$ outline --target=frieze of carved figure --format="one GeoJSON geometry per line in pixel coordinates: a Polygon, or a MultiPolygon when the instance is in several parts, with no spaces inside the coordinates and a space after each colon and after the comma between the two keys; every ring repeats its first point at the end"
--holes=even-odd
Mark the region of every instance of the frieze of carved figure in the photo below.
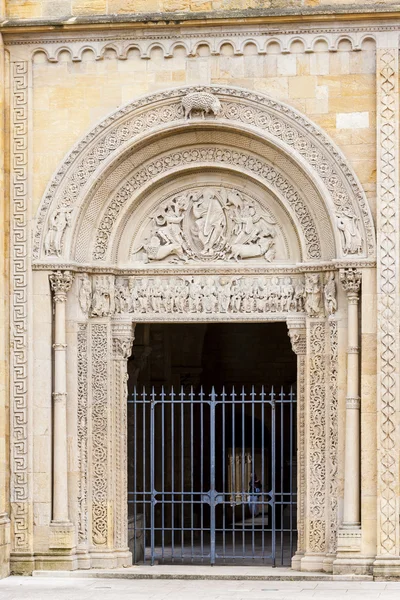
{"type": "Polygon", "coordinates": [[[64,233],[67,227],[71,225],[72,215],[72,210],[70,207],[60,206],[51,215],[49,219],[48,228],[45,238],[44,244],[45,254],[48,255],[52,255],[61,256],[62,252],[62,242],[64,233]]]}
{"type": "Polygon", "coordinates": [[[133,251],[134,260],[141,260],[145,262],[162,261],[166,259],[171,262],[184,261],[236,260],[260,258],[270,263],[275,257],[276,221],[254,200],[246,197],[238,191],[228,188],[205,187],[199,188],[175,195],[161,204],[152,214],[133,251]]]}
{"type": "Polygon", "coordinates": [[[188,94],[182,98],[182,106],[184,110],[185,118],[190,119],[193,112],[200,113],[203,120],[207,114],[212,113],[216,116],[220,114],[222,109],[221,104],[217,96],[207,92],[194,92],[188,94]]]}
{"type": "Polygon", "coordinates": [[[85,273],[81,278],[81,283],[79,291],[79,302],[82,312],[86,315],[88,315],[90,311],[92,298],[92,285],[90,277],[85,273]]]}
{"type": "Polygon", "coordinates": [[[321,310],[321,293],[320,278],[319,274],[315,273],[306,273],[305,292],[306,296],[305,303],[305,310],[309,317],[316,317],[320,316],[321,310]]]}
{"type": "Polygon", "coordinates": [[[94,280],[91,314],[93,316],[102,317],[114,314],[115,310],[115,300],[114,277],[110,275],[97,275],[94,280]]]}
{"type": "Polygon", "coordinates": [[[326,315],[330,316],[334,315],[337,309],[336,289],[335,274],[332,272],[326,274],[324,289],[324,303],[326,315]]]}
{"type": "Polygon", "coordinates": [[[305,300],[305,287],[303,277],[280,277],[276,276],[269,278],[264,277],[226,276],[186,276],[145,278],[139,277],[117,278],[114,285],[111,276],[96,276],[94,283],[91,316],[106,316],[114,313],[119,314],[134,313],[138,315],[170,313],[177,314],[239,314],[304,312],[305,300]]]}
{"type": "Polygon", "coordinates": [[[343,250],[345,255],[354,254],[362,254],[363,243],[359,225],[359,219],[349,207],[344,206],[337,215],[337,227],[341,233],[343,250]]]}

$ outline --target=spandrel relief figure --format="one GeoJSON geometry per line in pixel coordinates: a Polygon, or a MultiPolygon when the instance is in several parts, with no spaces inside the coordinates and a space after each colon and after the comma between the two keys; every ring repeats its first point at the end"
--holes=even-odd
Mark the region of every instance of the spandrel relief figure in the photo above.
{"type": "Polygon", "coordinates": [[[72,215],[72,208],[63,206],[61,206],[54,211],[49,218],[48,229],[47,233],[45,237],[44,246],[46,255],[52,255],[61,256],[62,252],[62,242],[64,233],[67,227],[71,225],[72,215]]]}
{"type": "Polygon", "coordinates": [[[175,195],[161,204],[148,219],[139,236],[139,243],[134,246],[133,257],[147,262],[162,261],[171,262],[184,261],[237,260],[262,259],[270,262],[275,258],[276,222],[257,202],[232,188],[205,186],[201,188],[195,188],[175,195]]]}
{"type": "Polygon", "coordinates": [[[321,310],[321,294],[320,281],[319,274],[312,273],[306,275],[305,291],[306,296],[305,303],[305,309],[307,314],[311,317],[319,317],[321,310]]]}
{"type": "Polygon", "coordinates": [[[342,240],[343,250],[345,254],[358,254],[362,253],[363,242],[359,227],[359,219],[349,207],[344,207],[337,216],[337,224],[342,236],[342,240]]]}

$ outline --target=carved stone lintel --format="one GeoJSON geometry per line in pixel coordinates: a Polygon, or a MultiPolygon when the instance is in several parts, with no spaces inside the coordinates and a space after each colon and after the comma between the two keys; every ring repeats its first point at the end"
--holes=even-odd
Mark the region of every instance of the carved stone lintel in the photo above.
{"type": "Polygon", "coordinates": [[[362,273],[358,269],[354,268],[347,268],[340,270],[340,280],[343,288],[347,293],[349,298],[357,298],[359,294],[360,290],[362,273]]]}
{"type": "Polygon", "coordinates": [[[63,302],[66,300],[66,296],[72,285],[74,278],[74,274],[70,271],[57,271],[49,275],[49,278],[52,290],[54,293],[54,302],[63,302]]]}

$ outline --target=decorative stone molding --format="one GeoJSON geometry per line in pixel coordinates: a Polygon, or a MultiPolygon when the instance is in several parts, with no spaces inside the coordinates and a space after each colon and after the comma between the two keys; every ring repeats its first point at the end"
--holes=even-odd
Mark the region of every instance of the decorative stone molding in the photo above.
{"type": "Polygon", "coordinates": [[[113,362],[113,382],[115,411],[117,416],[115,420],[114,445],[115,451],[114,459],[115,485],[114,514],[114,545],[116,549],[128,552],[128,537],[127,530],[128,520],[127,501],[126,503],[128,470],[127,459],[127,399],[128,391],[127,384],[128,380],[127,365],[127,359],[131,356],[135,327],[132,322],[114,321],[112,325],[113,362]]]}
{"type": "Polygon", "coordinates": [[[340,26],[312,27],[280,25],[275,23],[271,25],[263,24],[263,32],[249,25],[244,29],[233,31],[225,26],[215,31],[209,28],[206,38],[202,32],[176,32],[172,29],[165,33],[152,32],[147,29],[136,31],[121,31],[116,38],[115,32],[103,31],[100,36],[62,32],[60,36],[50,33],[44,33],[39,38],[14,35],[7,35],[7,46],[27,45],[29,55],[43,54],[49,63],[58,63],[62,54],[68,54],[71,62],[81,62],[85,52],[91,53],[96,61],[104,60],[107,53],[112,53],[116,60],[127,60],[132,51],[142,60],[150,60],[153,49],[160,51],[164,59],[172,58],[176,48],[184,49],[186,58],[198,57],[199,47],[206,48],[211,56],[223,55],[222,46],[231,46],[234,56],[241,56],[245,54],[246,46],[253,46],[257,55],[262,56],[277,51],[282,54],[291,54],[293,44],[302,44],[304,53],[313,53],[317,44],[322,41],[330,52],[336,52],[342,42],[350,42],[350,52],[361,52],[365,39],[375,39],[376,32],[390,30],[391,26],[383,25],[379,26],[371,24],[368,28],[346,24],[340,26]]]}
{"type": "Polygon", "coordinates": [[[77,418],[77,437],[79,478],[78,483],[78,501],[77,546],[78,550],[87,548],[89,543],[88,530],[88,458],[89,426],[88,403],[89,399],[88,394],[88,381],[89,377],[88,364],[88,327],[86,323],[79,323],[77,335],[77,387],[78,395],[77,418]]]}
{"type": "MultiPolygon", "coordinates": [[[[399,221],[399,95],[398,83],[399,73],[398,39],[397,34],[392,40],[392,47],[379,47],[377,51],[377,243],[378,322],[377,327],[378,384],[377,389],[378,427],[378,559],[399,559],[400,548],[399,515],[399,460],[398,417],[399,379],[399,302],[400,284],[399,261],[400,244],[399,221]]],[[[386,46],[387,42],[386,38],[381,40],[382,45],[386,46]]],[[[393,571],[399,573],[399,564],[393,571]]]]}
{"type": "MultiPolygon", "coordinates": [[[[375,253],[373,226],[368,206],[362,189],[341,153],[324,134],[302,115],[290,107],[261,94],[222,86],[213,86],[201,88],[184,88],[164,91],[138,100],[120,109],[95,128],[73,149],[53,179],[43,199],[38,213],[33,252],[34,258],[39,258],[42,242],[43,228],[48,222],[50,209],[51,214],[60,207],[75,209],[80,205],[83,188],[89,179],[98,176],[104,168],[104,163],[118,156],[122,145],[126,148],[128,140],[131,144],[139,137],[161,127],[166,130],[173,125],[179,125],[183,120],[182,97],[193,92],[209,93],[218,97],[222,107],[221,113],[214,121],[224,124],[259,131],[262,136],[267,135],[279,145],[283,144],[287,151],[308,165],[309,172],[314,174],[325,185],[325,192],[331,200],[330,210],[338,216],[348,215],[352,223],[348,226],[354,228],[357,218],[362,223],[366,238],[364,252],[371,256],[375,253]]],[[[353,254],[352,250],[344,244],[342,254],[353,254]]]]}
{"type": "Polygon", "coordinates": [[[346,400],[346,408],[349,409],[355,409],[359,410],[361,406],[361,401],[360,397],[357,397],[353,398],[347,397],[346,400]]]}
{"type": "Polygon", "coordinates": [[[11,359],[10,369],[11,385],[10,394],[11,400],[10,411],[11,415],[10,462],[12,467],[10,481],[11,515],[11,546],[13,570],[18,572],[23,562],[29,562],[33,540],[32,479],[30,474],[32,458],[31,443],[31,428],[29,404],[30,376],[29,358],[31,333],[30,324],[30,261],[29,248],[30,230],[28,158],[28,95],[30,71],[27,61],[11,62],[11,149],[13,158],[11,162],[11,232],[10,236],[11,268],[11,294],[10,337],[11,359]]]}
{"type": "Polygon", "coordinates": [[[108,397],[108,360],[109,350],[108,325],[104,323],[92,323],[90,332],[91,352],[91,384],[92,400],[91,423],[92,432],[91,437],[91,454],[90,458],[91,466],[91,523],[92,527],[91,538],[91,544],[96,548],[106,548],[108,541],[111,545],[109,526],[110,515],[109,492],[111,467],[109,455],[110,432],[110,413],[108,397]]]}
{"type": "Polygon", "coordinates": [[[312,320],[309,324],[309,394],[308,419],[309,423],[308,436],[308,488],[307,492],[308,512],[308,529],[307,550],[312,553],[324,553],[326,549],[326,497],[327,493],[326,486],[326,454],[327,450],[326,429],[325,358],[325,345],[326,323],[312,320]]]}
{"type": "Polygon", "coordinates": [[[338,427],[338,372],[339,368],[338,361],[338,322],[330,317],[328,322],[329,336],[329,361],[326,366],[326,376],[328,383],[328,412],[329,424],[328,447],[328,479],[327,483],[328,489],[328,541],[327,550],[332,557],[336,554],[337,546],[338,516],[339,495],[338,484],[338,462],[339,464],[338,451],[339,436],[338,427]]]}

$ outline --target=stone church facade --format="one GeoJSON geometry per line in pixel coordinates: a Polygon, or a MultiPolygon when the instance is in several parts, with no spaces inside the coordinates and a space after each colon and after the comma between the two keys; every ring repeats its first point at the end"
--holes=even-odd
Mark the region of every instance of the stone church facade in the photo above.
{"type": "Polygon", "coordinates": [[[1,227],[0,514],[0,574],[31,572],[40,569],[118,568],[133,564],[127,541],[127,366],[138,323],[285,322],[297,360],[298,447],[297,452],[297,550],[291,562],[294,570],[400,577],[399,250],[399,67],[400,7],[390,2],[327,5],[322,2],[206,1],[7,0],[0,3],[1,25],[1,227]]]}

